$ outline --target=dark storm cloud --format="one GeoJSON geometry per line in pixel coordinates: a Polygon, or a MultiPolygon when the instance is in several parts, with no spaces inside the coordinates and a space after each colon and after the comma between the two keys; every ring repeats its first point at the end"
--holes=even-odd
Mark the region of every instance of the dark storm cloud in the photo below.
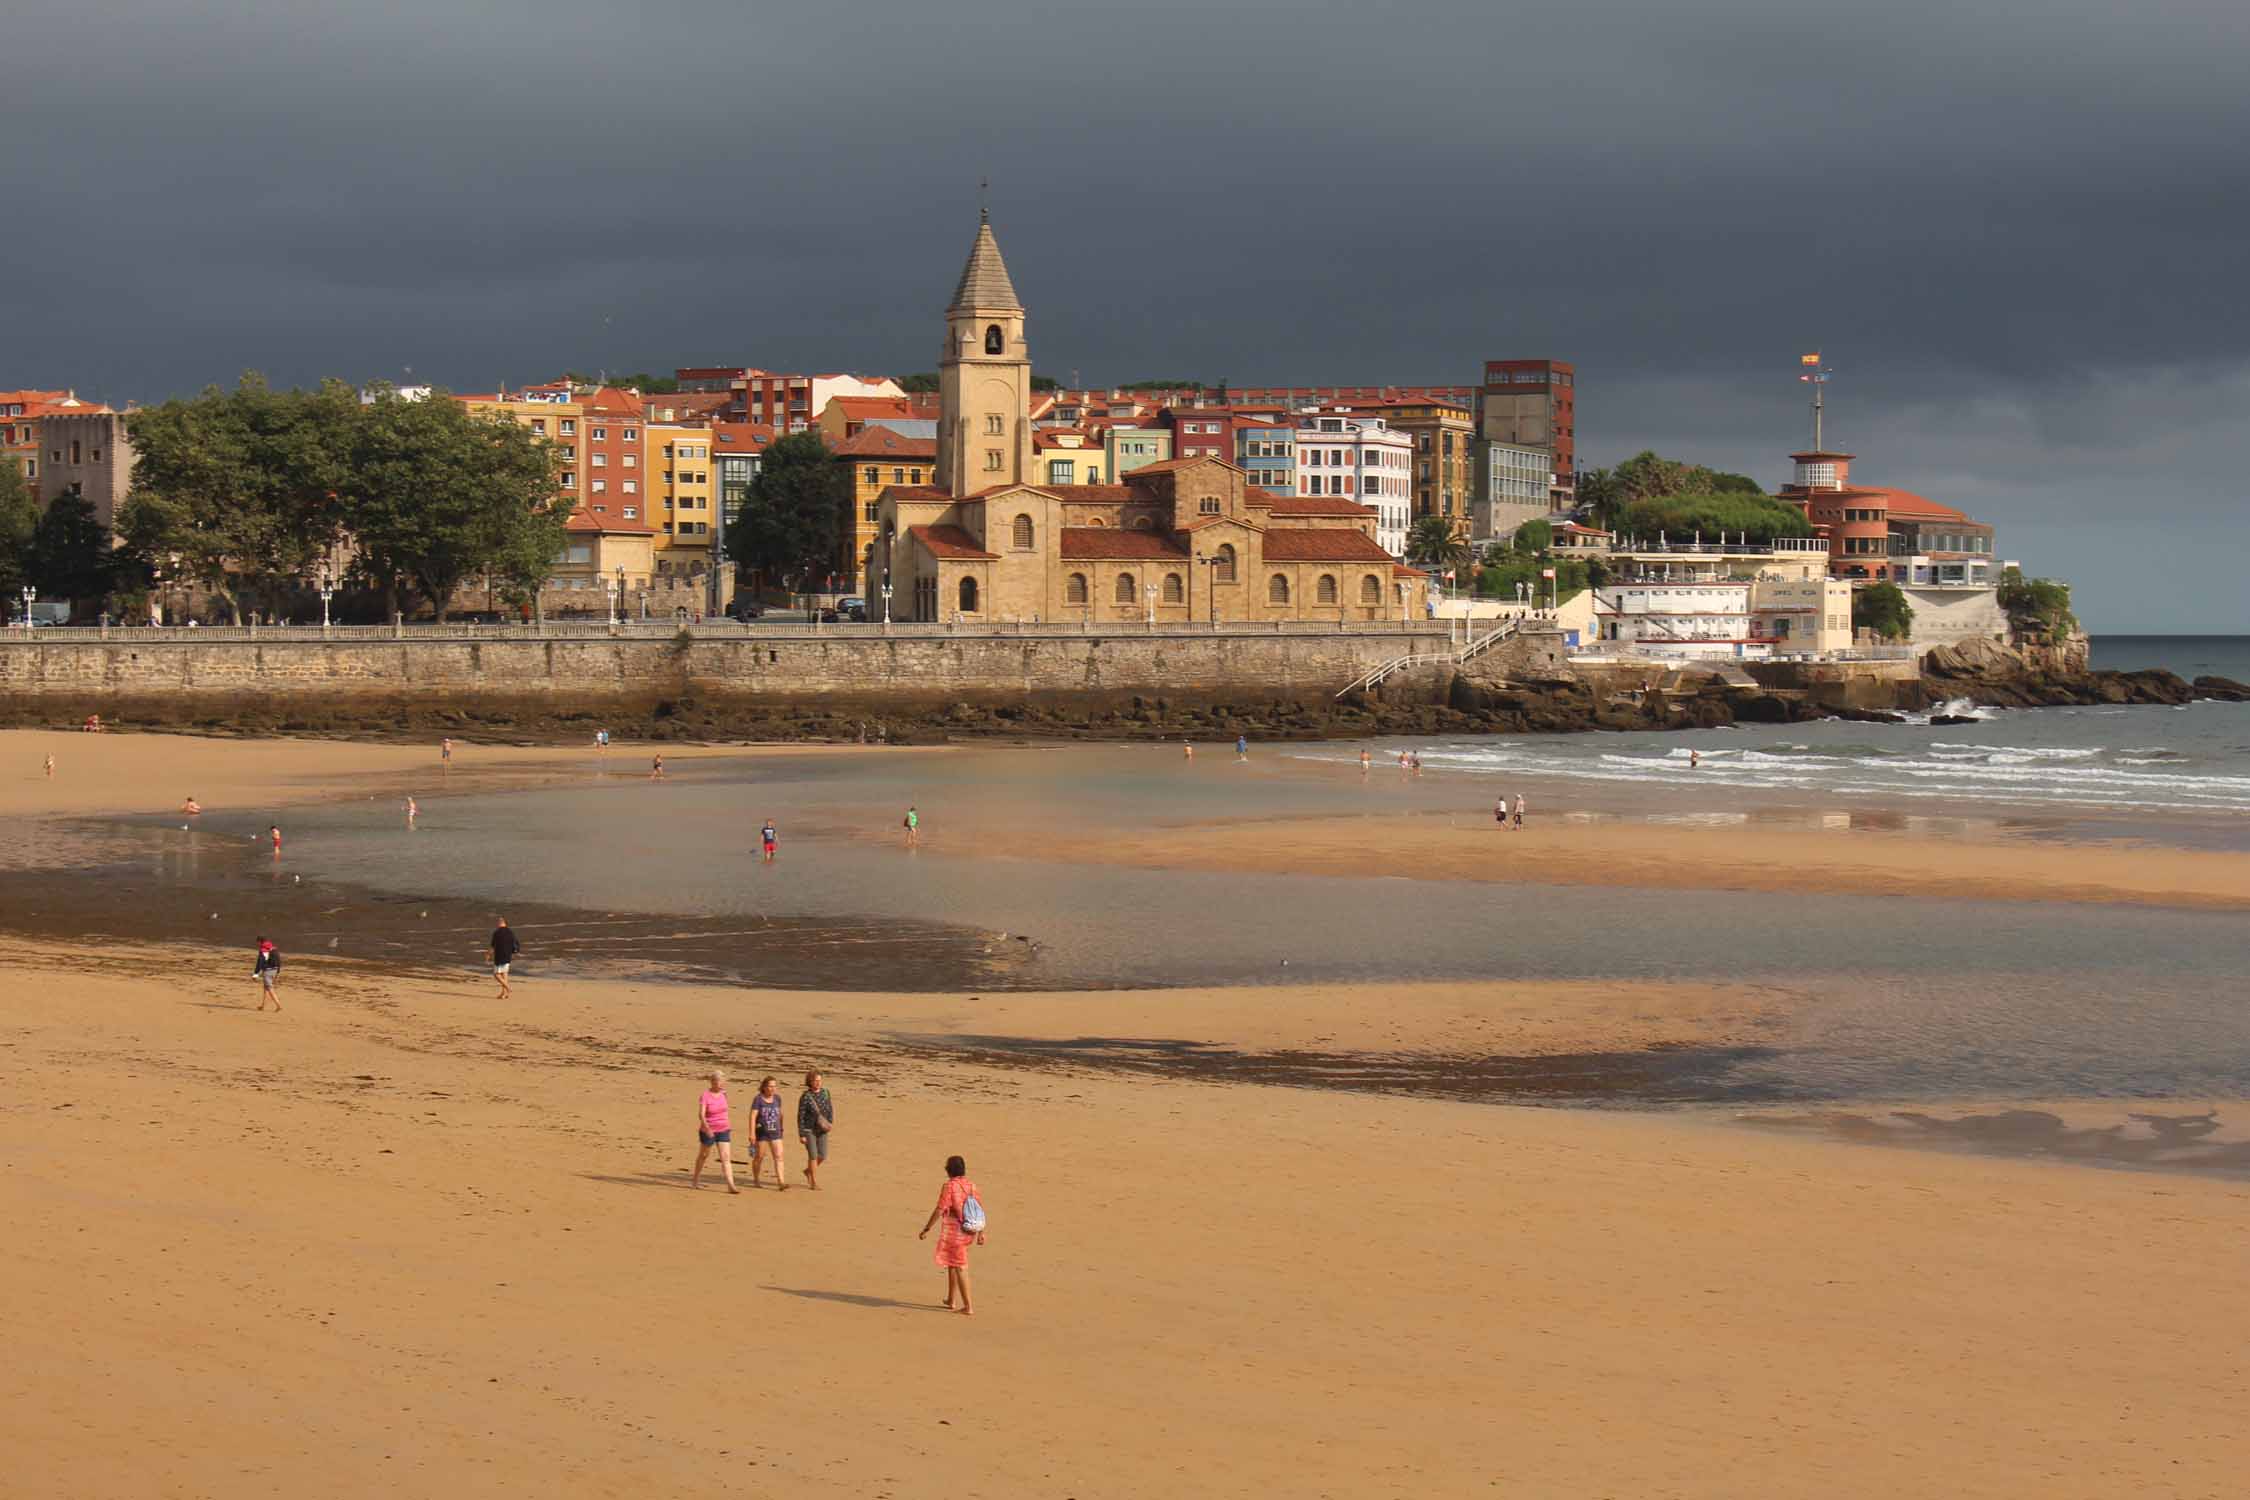
{"type": "Polygon", "coordinates": [[[1487,355],[1555,355],[1580,364],[1582,454],[1601,463],[1651,445],[1773,478],[1805,431],[1793,358],[1817,346],[1838,366],[1830,435],[1858,450],[1867,476],[1962,503],[2002,525],[2004,552],[2075,577],[2097,626],[2245,626],[2234,577],[2250,438],[2250,320],[2239,285],[2250,216],[2249,8],[2238,3],[1809,5],[1772,0],[1554,5],[990,4],[781,7],[733,3],[186,7],[36,0],[6,22],[5,160],[0,384],[70,384],[111,399],[163,397],[256,366],[280,381],[401,374],[470,387],[582,368],[741,360],[784,368],[926,369],[984,173],[1044,370],[1094,381],[1173,373],[1246,381],[1470,381],[1487,355]],[[2201,537],[2183,557],[2138,543],[2153,523],[2201,537]]]}

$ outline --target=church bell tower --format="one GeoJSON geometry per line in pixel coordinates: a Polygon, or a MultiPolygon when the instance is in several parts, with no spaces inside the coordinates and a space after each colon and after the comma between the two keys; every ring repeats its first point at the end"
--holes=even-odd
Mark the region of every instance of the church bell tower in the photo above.
{"type": "Polygon", "coordinates": [[[1034,479],[1029,401],[1031,368],[1024,332],[1024,313],[985,215],[980,215],[980,225],[946,317],[946,342],[939,361],[941,407],[937,443],[937,476],[956,498],[999,485],[1028,482],[1034,479]]]}

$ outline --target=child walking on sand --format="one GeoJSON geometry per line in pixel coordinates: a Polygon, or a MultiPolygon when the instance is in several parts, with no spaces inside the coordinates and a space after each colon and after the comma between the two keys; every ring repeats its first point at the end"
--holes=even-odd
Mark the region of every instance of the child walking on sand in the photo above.
{"type": "Polygon", "coordinates": [[[691,1177],[691,1188],[698,1189],[706,1161],[715,1147],[717,1152],[729,1193],[739,1193],[732,1170],[729,1106],[724,1090],[725,1078],[723,1071],[714,1069],[707,1076],[707,1088],[699,1098],[697,1111],[699,1150],[691,1177]]]}

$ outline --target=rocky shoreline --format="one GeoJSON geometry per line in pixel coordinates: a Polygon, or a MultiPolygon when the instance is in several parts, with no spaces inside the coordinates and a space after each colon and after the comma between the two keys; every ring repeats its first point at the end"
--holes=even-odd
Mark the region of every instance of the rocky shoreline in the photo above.
{"type": "MultiPolygon", "coordinates": [[[[1633,685],[1564,668],[1496,675],[1449,669],[1337,699],[1319,693],[1234,694],[1222,702],[1186,694],[1033,695],[1007,702],[784,701],[690,693],[565,706],[537,699],[459,704],[352,699],[316,702],[248,697],[219,702],[134,702],[107,716],[115,729],[228,736],[416,740],[440,735],[529,744],[573,742],[604,728],[620,739],[673,743],[788,742],[931,744],[955,739],[1146,740],[1207,739],[1316,740],[1398,735],[1624,732],[1793,723],[1838,718],[1895,724],[1956,699],[2000,708],[2250,701],[2250,686],[2217,676],[2187,681],[2168,671],[2089,671],[2083,640],[2059,646],[1978,642],[1928,652],[1914,674],[1792,688],[1766,686],[1720,668],[1690,666],[1649,674],[1633,685]]],[[[0,705],[0,723],[57,728],[47,705],[21,699],[0,705]]]]}

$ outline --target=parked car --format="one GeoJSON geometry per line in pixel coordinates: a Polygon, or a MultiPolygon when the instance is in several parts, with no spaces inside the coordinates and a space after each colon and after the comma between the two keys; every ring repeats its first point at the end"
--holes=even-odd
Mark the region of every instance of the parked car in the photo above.
{"type": "Polygon", "coordinates": [[[745,622],[762,618],[766,612],[766,607],[754,599],[738,598],[728,605],[726,613],[729,618],[745,622]]]}
{"type": "Polygon", "coordinates": [[[867,601],[861,596],[848,596],[839,600],[836,607],[846,619],[858,622],[864,622],[868,619],[867,601]]]}
{"type": "Polygon", "coordinates": [[[840,621],[841,617],[840,611],[834,606],[823,606],[814,611],[814,617],[818,623],[835,623],[840,621]]]}

